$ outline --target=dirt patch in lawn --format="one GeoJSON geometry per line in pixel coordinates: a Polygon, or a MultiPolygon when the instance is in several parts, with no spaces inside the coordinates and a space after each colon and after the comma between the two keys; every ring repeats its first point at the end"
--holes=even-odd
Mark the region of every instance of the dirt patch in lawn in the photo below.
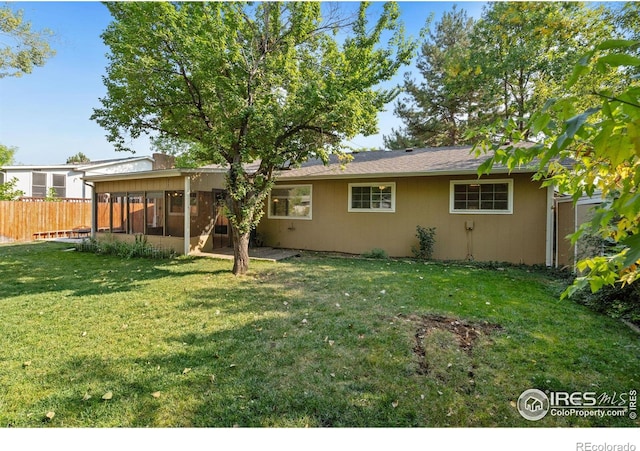
{"type": "MultiPolygon", "coordinates": [[[[413,350],[419,360],[418,374],[429,374],[433,366],[434,360],[438,360],[447,354],[461,353],[469,355],[479,339],[502,329],[500,325],[487,322],[470,322],[459,319],[437,315],[408,315],[403,318],[417,325],[417,329],[415,333],[415,343],[413,350]]],[[[452,363],[447,363],[447,367],[451,367],[452,363]]]]}

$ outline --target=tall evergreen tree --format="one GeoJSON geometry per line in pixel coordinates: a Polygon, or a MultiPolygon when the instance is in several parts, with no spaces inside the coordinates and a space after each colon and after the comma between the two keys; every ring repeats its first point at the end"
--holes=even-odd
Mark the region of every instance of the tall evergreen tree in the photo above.
{"type": "Polygon", "coordinates": [[[417,81],[411,74],[405,74],[404,89],[406,95],[395,104],[395,113],[404,122],[404,129],[393,130],[391,135],[383,137],[387,148],[402,148],[408,145],[429,146],[455,145],[465,142],[465,133],[469,123],[474,123],[478,113],[478,87],[476,81],[477,69],[470,64],[471,34],[474,22],[465,11],[454,6],[453,10],[444,14],[433,30],[429,32],[426,40],[422,45],[416,66],[422,79],[417,81]]]}

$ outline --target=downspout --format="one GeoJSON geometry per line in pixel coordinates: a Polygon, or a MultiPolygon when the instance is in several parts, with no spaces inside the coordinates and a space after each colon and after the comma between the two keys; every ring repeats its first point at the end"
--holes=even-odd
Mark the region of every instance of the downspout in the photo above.
{"type": "Polygon", "coordinates": [[[186,175],[184,183],[184,200],[183,198],[184,206],[184,246],[183,250],[185,255],[189,255],[190,251],[190,209],[190,176],[186,175]]]}
{"type": "Polygon", "coordinates": [[[553,243],[554,235],[553,231],[554,219],[554,185],[552,184],[547,187],[547,207],[546,230],[546,266],[550,268],[553,264],[553,243]]]}

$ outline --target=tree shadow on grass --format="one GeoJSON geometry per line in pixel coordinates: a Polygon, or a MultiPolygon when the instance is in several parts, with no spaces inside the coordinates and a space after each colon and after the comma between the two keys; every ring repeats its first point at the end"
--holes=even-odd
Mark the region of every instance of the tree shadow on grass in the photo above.
{"type": "Polygon", "coordinates": [[[306,328],[292,324],[289,318],[285,316],[266,319],[248,320],[239,325],[210,332],[187,330],[166,337],[164,350],[158,351],[152,346],[146,354],[105,357],[90,355],[72,357],[44,374],[43,381],[49,394],[25,409],[35,414],[24,426],[85,427],[268,427],[371,426],[418,425],[417,412],[401,412],[392,409],[393,391],[384,392],[370,379],[366,368],[358,368],[355,361],[350,373],[343,369],[344,358],[327,352],[327,345],[319,346],[317,337],[310,336],[306,328]],[[43,423],[42,418],[47,411],[56,411],[53,421],[43,423]],[[113,393],[112,399],[104,401],[101,397],[108,391],[113,393]],[[83,400],[86,393],[92,397],[83,400]]]}
{"type": "Polygon", "coordinates": [[[62,245],[58,243],[35,243],[0,247],[0,286],[1,300],[17,296],[30,296],[38,294],[71,291],[72,296],[88,296],[108,293],[133,291],[142,282],[157,280],[169,277],[176,278],[197,274],[212,275],[231,271],[219,270],[215,271],[183,270],[195,262],[190,259],[164,260],[136,259],[124,259],[119,257],[76,252],[70,249],[68,245],[62,245]]]}

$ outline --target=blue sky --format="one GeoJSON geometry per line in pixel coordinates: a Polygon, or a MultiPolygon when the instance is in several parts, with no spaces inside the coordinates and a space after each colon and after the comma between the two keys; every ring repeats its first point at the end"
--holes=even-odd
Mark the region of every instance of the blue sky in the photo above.
{"type": "MultiPolygon", "coordinates": [[[[104,136],[106,132],[89,118],[94,108],[100,106],[98,99],[106,93],[101,79],[105,72],[108,49],[102,42],[100,35],[112,19],[104,4],[96,2],[8,2],[12,10],[22,9],[26,20],[31,22],[34,30],[48,28],[56,34],[51,43],[57,54],[41,68],[36,68],[33,73],[20,78],[8,77],[0,79],[0,144],[17,147],[15,162],[21,164],[63,164],[69,156],[82,152],[92,160],[127,157],[128,153],[116,152],[104,136]]],[[[416,37],[432,11],[437,22],[444,11],[452,10],[453,2],[399,2],[407,33],[416,37]]],[[[389,105],[387,111],[379,114],[379,134],[368,137],[358,136],[349,143],[356,147],[381,148],[383,144],[382,136],[402,124],[393,114],[393,105],[389,105]]],[[[483,2],[455,2],[472,17],[480,17],[483,2]]],[[[147,139],[140,139],[133,144],[137,155],[151,154],[147,139]]],[[[408,66],[399,72],[394,81],[401,84],[404,72],[412,70],[408,66]]]]}

